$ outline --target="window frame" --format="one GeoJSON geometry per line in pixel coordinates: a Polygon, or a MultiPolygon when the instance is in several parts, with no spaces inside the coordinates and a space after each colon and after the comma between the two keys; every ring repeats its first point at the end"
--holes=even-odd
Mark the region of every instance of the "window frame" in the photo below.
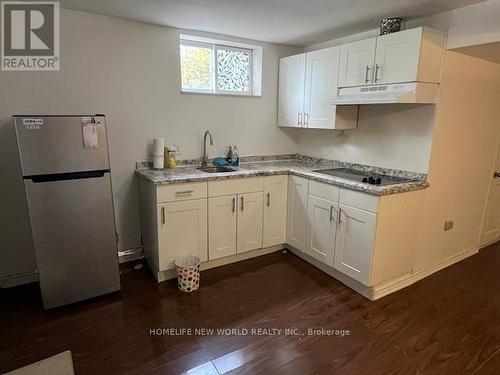
{"type": "Polygon", "coordinates": [[[184,88],[182,85],[182,64],[180,64],[181,82],[181,93],[207,94],[212,95],[248,96],[253,96],[254,88],[254,73],[253,69],[254,61],[254,49],[217,43],[203,42],[180,38],[179,43],[179,52],[182,45],[187,46],[211,49],[212,53],[211,66],[212,84],[213,90],[201,89],[194,89],[184,88]],[[219,49],[247,53],[249,56],[249,91],[244,91],[220,90],[218,86],[217,57],[217,52],[219,49]]]}

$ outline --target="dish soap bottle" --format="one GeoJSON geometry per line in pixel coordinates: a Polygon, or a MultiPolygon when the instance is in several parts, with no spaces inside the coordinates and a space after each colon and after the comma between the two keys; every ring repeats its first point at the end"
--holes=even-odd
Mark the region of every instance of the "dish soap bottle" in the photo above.
{"type": "Polygon", "coordinates": [[[238,149],[236,145],[233,145],[232,149],[232,153],[231,164],[235,166],[239,166],[240,159],[239,157],[239,153],[238,149]]]}

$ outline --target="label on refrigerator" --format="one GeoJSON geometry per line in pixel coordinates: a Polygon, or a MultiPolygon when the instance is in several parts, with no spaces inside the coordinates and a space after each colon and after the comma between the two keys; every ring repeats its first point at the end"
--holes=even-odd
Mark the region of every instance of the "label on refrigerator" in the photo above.
{"type": "Polygon", "coordinates": [[[44,122],[43,119],[37,118],[30,118],[26,119],[23,119],[23,124],[27,130],[36,130],[40,129],[43,125],[44,122]]]}
{"type": "Polygon", "coordinates": [[[81,120],[82,131],[83,141],[84,148],[94,149],[99,147],[97,127],[95,120],[91,117],[82,117],[81,120]]]}

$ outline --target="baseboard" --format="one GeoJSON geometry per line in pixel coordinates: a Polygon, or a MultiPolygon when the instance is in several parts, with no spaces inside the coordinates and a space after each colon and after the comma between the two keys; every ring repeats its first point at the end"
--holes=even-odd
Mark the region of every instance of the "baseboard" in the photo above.
{"type": "Polygon", "coordinates": [[[0,280],[0,288],[8,288],[35,282],[38,282],[38,273],[35,269],[34,271],[27,272],[10,275],[3,276],[0,280]]]}
{"type": "Polygon", "coordinates": [[[493,240],[480,245],[479,247],[479,251],[480,250],[496,243],[500,241],[498,238],[493,240]]]}
{"type": "MultiPolygon", "coordinates": [[[[229,256],[201,263],[200,268],[201,271],[237,262],[249,259],[268,254],[284,249],[286,245],[283,244],[279,245],[273,246],[265,248],[253,250],[242,253],[229,256]]],[[[161,282],[167,280],[172,279],[177,277],[176,271],[177,270],[173,269],[164,271],[156,272],[153,269],[153,274],[155,274],[158,282],[161,282]]]]}
{"type": "Polygon", "coordinates": [[[376,300],[413,284],[433,274],[458,262],[478,253],[480,248],[477,245],[460,253],[446,259],[436,264],[417,271],[412,274],[388,281],[373,287],[372,295],[371,299],[376,300]]]}
{"type": "Polygon", "coordinates": [[[120,264],[141,259],[144,257],[143,249],[139,247],[140,248],[126,249],[128,250],[118,251],[118,259],[120,264]]]}

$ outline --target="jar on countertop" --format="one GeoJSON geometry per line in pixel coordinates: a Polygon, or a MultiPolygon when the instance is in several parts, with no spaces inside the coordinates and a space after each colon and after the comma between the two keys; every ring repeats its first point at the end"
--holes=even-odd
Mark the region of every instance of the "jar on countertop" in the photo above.
{"type": "Polygon", "coordinates": [[[166,147],[165,148],[165,167],[169,169],[173,169],[177,167],[176,156],[177,148],[173,146],[168,146],[166,147]]]}

